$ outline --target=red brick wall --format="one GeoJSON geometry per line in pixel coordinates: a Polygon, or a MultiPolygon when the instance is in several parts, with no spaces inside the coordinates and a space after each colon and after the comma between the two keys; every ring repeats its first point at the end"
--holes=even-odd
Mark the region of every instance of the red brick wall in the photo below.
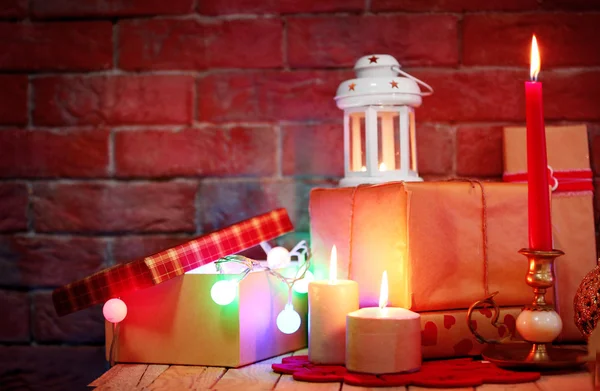
{"type": "Polygon", "coordinates": [[[331,186],[343,174],[341,113],[332,101],[338,83],[353,76],[352,67],[357,58],[368,53],[391,53],[407,70],[433,85],[436,91],[417,112],[420,173],[427,178],[462,176],[497,179],[502,172],[501,127],[524,123],[523,82],[526,78],[530,35],[537,33],[542,51],[547,123],[588,123],[593,167],[600,177],[600,0],[13,0],[1,0],[0,7],[0,305],[0,344],[13,346],[0,347],[0,382],[19,388],[31,383],[47,389],[70,389],[69,385],[84,383],[103,371],[101,314],[98,308],[56,319],[49,296],[52,288],[120,261],[146,254],[206,231],[279,206],[287,207],[299,231],[308,231],[307,194],[312,186],[331,186]]]}

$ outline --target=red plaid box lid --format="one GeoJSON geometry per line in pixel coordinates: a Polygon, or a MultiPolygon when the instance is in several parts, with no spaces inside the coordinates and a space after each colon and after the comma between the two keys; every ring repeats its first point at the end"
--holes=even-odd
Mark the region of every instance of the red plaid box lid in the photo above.
{"type": "Polygon", "coordinates": [[[265,241],[273,239],[294,229],[285,209],[278,209],[268,213],[254,217],[192,240],[188,242],[144,258],[105,269],[85,278],[55,289],[52,296],[56,312],[61,316],[101,303],[130,291],[147,288],[161,283],[225,256],[237,253],[265,241]]]}

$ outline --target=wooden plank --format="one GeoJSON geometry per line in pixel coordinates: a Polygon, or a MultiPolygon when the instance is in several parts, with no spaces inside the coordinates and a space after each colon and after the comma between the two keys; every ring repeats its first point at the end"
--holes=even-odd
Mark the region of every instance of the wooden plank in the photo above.
{"type": "Polygon", "coordinates": [[[307,382],[295,381],[291,375],[282,375],[275,388],[275,391],[339,391],[341,388],[341,384],[337,382],[333,383],[315,383],[307,382]]]}
{"type": "Polygon", "coordinates": [[[211,367],[189,366],[171,366],[166,370],[151,384],[144,390],[160,391],[193,390],[204,390],[208,389],[215,384],[225,371],[225,368],[211,367]]]}
{"type": "Polygon", "coordinates": [[[170,365],[148,365],[148,366],[138,384],[138,388],[146,387],[153,383],[170,365]]]}
{"type": "Polygon", "coordinates": [[[540,391],[535,382],[527,382],[529,383],[509,384],[485,384],[476,388],[476,391],[540,391]]]}
{"type": "Polygon", "coordinates": [[[379,391],[383,390],[388,391],[406,391],[407,387],[403,386],[389,387],[382,388],[378,388],[362,387],[345,384],[343,384],[341,391],[379,391]]]}
{"type": "MultiPolygon", "coordinates": [[[[409,391],[446,391],[449,389],[447,388],[429,388],[412,386],[408,386],[407,389],[409,391]]],[[[474,391],[474,387],[465,387],[461,388],[453,388],[450,390],[455,391],[474,391]]]]}
{"type": "Polygon", "coordinates": [[[91,387],[97,387],[97,390],[114,388],[129,389],[136,387],[145,372],[148,365],[144,364],[119,364],[114,366],[100,377],[88,385],[91,387]]]}
{"type": "Polygon", "coordinates": [[[536,382],[538,388],[543,391],[563,391],[567,390],[588,391],[592,391],[593,387],[592,378],[590,373],[585,371],[580,371],[575,373],[549,376],[544,376],[536,382]]]}
{"type": "Polygon", "coordinates": [[[218,381],[212,388],[219,391],[234,390],[242,390],[246,391],[261,390],[270,390],[274,389],[281,376],[271,370],[271,363],[280,363],[282,358],[291,355],[286,353],[285,355],[279,356],[254,364],[245,367],[234,369],[229,369],[218,381]]]}

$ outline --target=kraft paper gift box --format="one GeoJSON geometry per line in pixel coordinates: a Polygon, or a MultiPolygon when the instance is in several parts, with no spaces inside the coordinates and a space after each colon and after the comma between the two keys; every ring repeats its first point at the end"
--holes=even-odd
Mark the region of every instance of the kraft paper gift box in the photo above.
{"type": "MultiPolygon", "coordinates": [[[[433,322],[438,332],[436,342],[423,347],[424,356],[430,358],[479,353],[481,346],[476,343],[466,324],[466,310],[473,303],[496,291],[501,292],[495,298],[497,303],[516,318],[523,305],[532,302],[533,290],[524,283],[528,260],[517,252],[528,244],[527,211],[527,186],[522,184],[482,183],[474,181],[449,181],[443,182],[408,183],[396,182],[374,185],[365,185],[354,188],[315,189],[310,194],[311,242],[315,279],[325,278],[331,246],[335,244],[338,250],[338,275],[358,281],[361,307],[377,306],[382,272],[387,269],[389,281],[389,306],[408,308],[422,314],[423,342],[427,342],[427,322],[433,322]],[[456,324],[444,323],[444,316],[455,314],[456,324]],[[474,345],[470,350],[464,346],[470,343],[474,345]]],[[[477,326],[485,329],[484,319],[480,319],[477,326]]]]}
{"type": "Polygon", "coordinates": [[[474,302],[497,290],[501,292],[496,298],[499,306],[518,306],[532,300],[532,289],[525,284],[526,258],[516,252],[527,245],[527,187],[519,184],[462,182],[461,181],[414,183],[393,182],[377,185],[364,185],[356,188],[314,189],[310,194],[311,244],[315,279],[324,278],[332,245],[338,246],[338,275],[358,281],[360,289],[360,307],[378,305],[381,273],[387,270],[390,283],[389,292],[389,306],[402,307],[421,312],[454,309],[466,309],[474,302]]]}
{"type": "Polygon", "coordinates": [[[127,316],[118,326],[118,334],[113,341],[113,324],[106,322],[107,359],[114,341],[113,356],[115,362],[127,362],[222,366],[237,367],[301,348],[306,346],[306,324],[307,304],[306,295],[293,295],[294,308],[304,320],[299,331],[286,335],[277,330],[276,318],[287,302],[288,287],[266,271],[251,272],[238,285],[238,292],[234,303],[221,307],[212,300],[210,293],[213,284],[221,279],[232,279],[231,275],[217,274],[213,262],[224,256],[233,254],[291,231],[293,227],[285,210],[279,209],[233,225],[147,257],[100,271],[95,274],[57,289],[53,293],[53,301],[58,315],[65,315],[117,297],[121,298],[128,306],[127,316]]]}
{"type": "MultiPolygon", "coordinates": [[[[548,165],[553,169],[553,178],[550,183],[559,185],[552,193],[552,216],[554,247],[565,252],[564,256],[557,258],[556,267],[555,302],[563,320],[563,332],[558,338],[563,341],[580,341],[584,338],[574,325],[573,300],[578,287],[585,275],[596,266],[595,230],[594,223],[592,173],[590,169],[588,139],[586,125],[572,125],[568,126],[546,126],[546,137],[548,165]]],[[[504,180],[512,182],[526,182],[527,161],[526,142],[526,128],[508,127],[504,129],[504,180]]]]}

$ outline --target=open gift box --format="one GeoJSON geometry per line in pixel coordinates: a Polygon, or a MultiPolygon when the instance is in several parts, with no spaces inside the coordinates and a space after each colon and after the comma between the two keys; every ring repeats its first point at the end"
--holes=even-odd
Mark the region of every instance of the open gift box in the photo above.
{"type": "MultiPolygon", "coordinates": [[[[276,318],[285,307],[288,299],[288,287],[267,271],[253,271],[239,282],[235,299],[231,304],[220,306],[211,299],[211,289],[217,281],[239,277],[239,275],[217,274],[213,262],[222,257],[233,254],[291,231],[293,227],[285,210],[279,209],[231,226],[139,260],[118,265],[57,289],[52,293],[57,314],[64,315],[119,296],[128,305],[127,317],[115,327],[110,323],[106,323],[107,359],[111,351],[115,362],[155,363],[237,367],[305,347],[307,343],[306,336],[307,295],[293,295],[293,307],[302,319],[300,330],[287,335],[277,329],[276,318]],[[116,339],[112,334],[118,329],[116,339]]],[[[283,274],[287,270],[277,270],[283,274]]]]}

